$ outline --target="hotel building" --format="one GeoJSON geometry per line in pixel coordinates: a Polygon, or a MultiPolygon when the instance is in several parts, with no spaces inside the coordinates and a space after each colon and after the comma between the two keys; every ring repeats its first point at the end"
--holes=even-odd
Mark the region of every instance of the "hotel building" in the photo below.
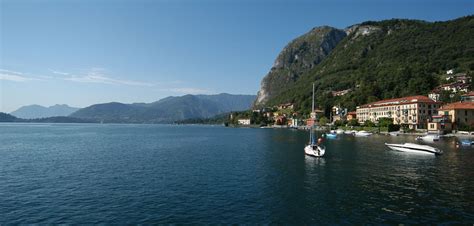
{"type": "Polygon", "coordinates": [[[392,118],[394,124],[398,124],[404,126],[406,126],[410,129],[426,129],[427,127],[428,119],[433,115],[438,115],[438,110],[441,106],[441,102],[437,102],[425,96],[410,96],[400,98],[383,100],[356,107],[356,113],[359,123],[363,123],[368,120],[377,123],[380,118],[392,118]]]}

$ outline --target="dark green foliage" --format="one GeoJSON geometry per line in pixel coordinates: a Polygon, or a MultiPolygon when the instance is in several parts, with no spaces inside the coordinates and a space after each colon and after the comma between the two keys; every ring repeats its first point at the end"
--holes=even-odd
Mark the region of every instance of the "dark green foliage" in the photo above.
{"type": "Polygon", "coordinates": [[[340,120],[336,120],[334,123],[335,126],[338,127],[343,126],[347,124],[347,121],[340,120]]]}
{"type": "Polygon", "coordinates": [[[329,122],[328,118],[327,118],[324,116],[319,119],[319,124],[321,125],[325,125],[329,122]]]}
{"type": "Polygon", "coordinates": [[[387,127],[392,124],[393,124],[393,119],[391,118],[379,118],[378,121],[378,126],[381,127],[387,127]]]}
{"type": "Polygon", "coordinates": [[[211,125],[224,124],[229,122],[229,119],[230,113],[224,113],[226,114],[222,114],[209,118],[198,118],[188,119],[176,121],[173,123],[178,124],[207,124],[211,125]]]}
{"type": "Polygon", "coordinates": [[[373,29],[369,35],[361,35],[355,30],[340,42],[332,52],[318,65],[308,72],[303,74],[293,85],[288,86],[286,91],[269,100],[267,105],[272,106],[280,103],[295,102],[298,111],[309,112],[311,101],[311,85],[314,81],[316,88],[316,105],[320,108],[327,109],[335,104],[346,107],[350,110],[355,110],[356,106],[383,99],[414,95],[426,95],[439,84],[438,76],[453,68],[461,72],[468,72],[472,66],[474,59],[474,17],[469,16],[450,21],[431,23],[413,20],[392,20],[362,23],[373,29]],[[352,89],[353,91],[343,96],[332,97],[330,91],[352,89]]]}
{"type": "Polygon", "coordinates": [[[367,120],[366,120],[363,125],[365,127],[375,127],[375,123],[371,122],[373,121],[367,120]]]}
{"type": "Polygon", "coordinates": [[[360,125],[357,119],[352,119],[348,121],[347,126],[359,126],[360,125]]]}
{"type": "Polygon", "coordinates": [[[389,124],[388,127],[388,132],[399,131],[401,126],[397,124],[389,124]]]}

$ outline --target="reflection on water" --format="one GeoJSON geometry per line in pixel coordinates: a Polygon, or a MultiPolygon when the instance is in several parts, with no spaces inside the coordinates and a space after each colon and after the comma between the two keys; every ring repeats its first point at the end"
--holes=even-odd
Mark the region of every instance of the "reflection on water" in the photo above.
{"type": "Polygon", "coordinates": [[[326,161],[324,157],[314,157],[306,155],[305,154],[305,159],[306,167],[307,169],[312,168],[315,166],[324,166],[326,161]]]}

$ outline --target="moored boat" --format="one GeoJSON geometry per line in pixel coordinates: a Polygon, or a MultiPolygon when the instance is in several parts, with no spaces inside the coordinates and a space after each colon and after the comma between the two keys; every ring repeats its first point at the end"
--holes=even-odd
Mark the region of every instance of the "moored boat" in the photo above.
{"type": "Polygon", "coordinates": [[[339,130],[336,130],[336,134],[343,134],[344,132],[345,131],[341,129],[337,129],[339,130]]]}
{"type": "Polygon", "coordinates": [[[389,135],[392,136],[398,136],[399,134],[399,132],[390,132],[389,135]]]}
{"type": "Polygon", "coordinates": [[[439,135],[435,134],[430,134],[423,136],[419,136],[414,139],[416,140],[428,142],[439,141],[439,135]]]}
{"type": "Polygon", "coordinates": [[[404,152],[407,152],[424,154],[439,155],[443,153],[440,149],[427,145],[423,145],[411,143],[397,144],[391,144],[385,143],[386,146],[393,150],[404,152]]]}
{"type": "Polygon", "coordinates": [[[336,138],[337,136],[337,134],[335,133],[327,133],[324,135],[328,138],[336,138]]]}
{"type": "Polygon", "coordinates": [[[372,133],[365,131],[359,131],[353,134],[356,136],[359,136],[364,137],[372,135],[372,133]]]}

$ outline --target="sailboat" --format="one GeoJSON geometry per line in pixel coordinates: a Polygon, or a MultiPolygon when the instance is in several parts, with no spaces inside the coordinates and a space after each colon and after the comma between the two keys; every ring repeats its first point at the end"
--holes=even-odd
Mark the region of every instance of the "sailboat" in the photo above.
{"type": "MultiPolygon", "coordinates": [[[[316,140],[314,132],[314,131],[311,127],[310,132],[309,144],[305,146],[304,151],[305,149],[305,154],[311,156],[316,157],[320,157],[324,156],[325,152],[325,147],[321,145],[320,144],[321,140],[316,140]]],[[[312,114],[314,111],[314,94],[315,86],[313,82],[313,86],[312,105],[312,114]]]]}

